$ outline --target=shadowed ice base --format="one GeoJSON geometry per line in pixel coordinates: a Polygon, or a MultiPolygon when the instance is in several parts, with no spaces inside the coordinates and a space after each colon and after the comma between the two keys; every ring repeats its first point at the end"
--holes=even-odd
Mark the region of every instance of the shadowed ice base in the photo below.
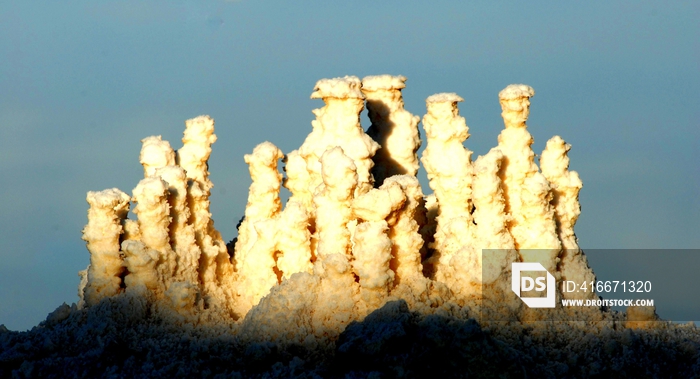
{"type": "Polygon", "coordinates": [[[208,324],[201,319],[195,324],[176,317],[149,299],[131,293],[105,299],[95,306],[81,310],[62,305],[40,325],[27,332],[12,332],[0,327],[0,377],[138,377],[161,378],[184,377],[275,377],[499,377],[697,377],[700,373],[700,331],[691,325],[675,325],[659,321],[658,327],[645,330],[625,329],[620,314],[610,313],[604,322],[496,322],[480,325],[465,308],[455,308],[440,314],[424,315],[411,311],[403,300],[392,301],[371,313],[362,321],[349,324],[335,342],[310,348],[299,344],[280,345],[251,337],[244,341],[235,334],[236,325],[208,324]]]}

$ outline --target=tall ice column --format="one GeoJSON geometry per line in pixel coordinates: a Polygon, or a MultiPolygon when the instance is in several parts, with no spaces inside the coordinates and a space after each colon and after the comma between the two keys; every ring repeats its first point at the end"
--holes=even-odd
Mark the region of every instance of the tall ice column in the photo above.
{"type": "Polygon", "coordinates": [[[482,251],[482,284],[490,284],[502,277],[502,271],[510,269],[510,264],[517,259],[514,240],[507,227],[509,217],[505,211],[505,204],[501,179],[497,176],[505,157],[499,149],[493,148],[485,155],[478,158],[475,163],[474,187],[473,191],[475,210],[473,215],[477,226],[477,248],[482,251]]]}
{"type": "Polygon", "coordinates": [[[90,253],[90,264],[87,270],[87,282],[82,290],[82,297],[88,306],[95,305],[103,298],[114,296],[119,292],[122,281],[120,277],[124,270],[124,264],[120,254],[120,236],[123,232],[122,223],[128,213],[130,198],[127,194],[114,188],[97,192],[89,191],[86,199],[90,206],[88,213],[88,223],[83,230],[82,239],[87,242],[87,247],[90,253]]]}
{"type": "Polygon", "coordinates": [[[158,252],[158,257],[156,267],[160,283],[165,286],[164,291],[172,281],[176,263],[175,254],[170,245],[169,228],[171,220],[170,213],[168,183],[158,177],[152,176],[141,180],[133,192],[133,197],[137,204],[134,210],[138,217],[139,229],[141,233],[141,241],[147,247],[158,252]]]}
{"type": "Polygon", "coordinates": [[[353,160],[346,155],[341,147],[336,147],[325,152],[321,158],[323,179],[323,184],[318,189],[313,199],[316,209],[316,238],[317,242],[316,255],[319,260],[323,260],[328,255],[336,253],[350,257],[350,232],[347,225],[352,220],[352,203],[358,180],[357,170],[353,160]]]}
{"type": "Polygon", "coordinates": [[[219,232],[214,228],[214,224],[209,211],[209,201],[210,191],[213,185],[209,179],[208,162],[211,152],[211,145],[218,139],[214,133],[214,120],[208,116],[201,116],[185,121],[186,127],[182,141],[184,146],[177,151],[177,163],[187,172],[187,178],[191,180],[188,190],[188,202],[191,214],[190,221],[194,227],[196,240],[201,250],[199,273],[201,282],[210,290],[215,290],[217,282],[223,273],[229,273],[233,271],[225,244],[219,232]]]}
{"type": "Polygon", "coordinates": [[[312,320],[315,334],[322,339],[333,338],[343,330],[357,315],[356,305],[359,299],[359,287],[352,272],[350,231],[348,225],[352,218],[352,203],[358,180],[357,169],[351,158],[344,154],[343,148],[336,147],[326,151],[321,158],[323,183],[316,192],[313,199],[316,209],[316,237],[317,242],[316,259],[313,270],[315,275],[321,278],[316,307],[312,320]]]}
{"type": "MultiPolygon", "coordinates": [[[[555,210],[557,232],[562,243],[561,261],[559,267],[563,280],[569,280],[579,283],[587,283],[595,280],[595,276],[588,264],[585,256],[579,247],[574,231],[574,226],[581,212],[578,196],[583,185],[577,172],[568,170],[570,160],[567,154],[571,147],[560,136],[555,136],[548,141],[540,159],[540,166],[543,174],[551,184],[553,196],[551,203],[555,210]]],[[[596,297],[595,292],[572,292],[563,292],[564,297],[575,299],[579,298],[583,299],[596,297]]]]}
{"type": "Polygon", "coordinates": [[[353,213],[358,223],[352,234],[353,271],[359,279],[361,301],[358,305],[358,312],[364,316],[373,310],[382,306],[394,284],[395,273],[391,267],[393,242],[389,236],[390,227],[394,227],[407,200],[400,183],[394,182],[387,182],[378,189],[373,189],[367,193],[355,199],[353,203],[353,213]]]}
{"type": "Polygon", "coordinates": [[[179,166],[171,165],[159,168],[155,171],[155,175],[160,177],[168,183],[168,202],[170,205],[170,216],[172,219],[170,226],[170,243],[175,253],[176,263],[176,269],[174,275],[174,280],[188,282],[194,285],[198,283],[198,273],[199,261],[201,252],[196,243],[193,225],[188,222],[190,217],[190,211],[187,201],[187,180],[185,171],[179,166]]]}
{"type": "Polygon", "coordinates": [[[283,156],[282,151],[270,142],[264,142],[255,147],[253,153],[244,156],[244,160],[248,164],[252,182],[249,188],[248,200],[245,212],[245,217],[239,227],[239,234],[235,248],[235,261],[238,272],[242,269],[241,264],[247,257],[256,240],[257,236],[254,225],[258,222],[272,219],[280,213],[281,207],[281,202],[279,195],[282,177],[277,168],[277,163],[283,156]]]}
{"type": "Polygon", "coordinates": [[[506,200],[506,210],[510,215],[509,228],[521,257],[523,261],[541,263],[549,272],[555,273],[561,244],[557,236],[554,218],[554,211],[549,202],[551,197],[551,189],[548,181],[539,171],[534,162],[534,153],[530,147],[534,141],[527,129],[526,121],[529,115],[530,97],[534,96],[534,90],[529,86],[521,84],[511,84],[501,91],[499,96],[505,128],[498,137],[498,147],[505,156],[499,174],[503,182],[504,196],[506,200]]]}
{"type": "Polygon", "coordinates": [[[313,110],[317,120],[312,121],[313,130],[299,149],[299,154],[306,162],[306,167],[310,177],[309,190],[312,194],[323,181],[320,159],[326,150],[338,146],[342,147],[344,154],[351,159],[356,167],[358,181],[354,194],[358,195],[368,192],[373,186],[373,180],[370,171],[373,165],[372,157],[379,148],[378,144],[362,130],[360,122],[360,114],[364,106],[364,96],[361,91],[361,82],[357,77],[347,76],[342,78],[324,79],[317,81],[311,99],[323,99],[325,106],[321,108],[313,110]]]}
{"type": "MultiPolygon", "coordinates": [[[[450,281],[443,274],[450,276],[448,269],[451,265],[450,261],[455,253],[467,247],[473,250],[474,234],[474,226],[471,214],[472,208],[472,191],[473,169],[471,161],[471,151],[464,148],[463,143],[469,136],[468,129],[464,117],[460,116],[457,103],[464,100],[454,93],[440,93],[426,98],[427,112],[423,119],[423,126],[426,132],[427,146],[422,156],[421,160],[426,170],[439,207],[435,240],[432,246],[435,251],[429,262],[436,272],[438,281],[450,281]]],[[[453,272],[458,268],[452,267],[453,272]]]]}
{"type": "Polygon", "coordinates": [[[377,76],[368,76],[362,79],[362,91],[366,97],[367,102],[368,116],[372,123],[366,133],[378,143],[381,147],[374,156],[374,166],[372,170],[376,187],[381,186],[385,179],[392,176],[405,174],[415,176],[419,167],[419,161],[416,153],[421,145],[420,134],[417,126],[420,118],[405,110],[401,91],[405,86],[406,78],[402,76],[381,75],[377,76]]]}
{"type": "Polygon", "coordinates": [[[279,193],[282,177],[277,168],[277,163],[283,156],[282,152],[270,142],[265,142],[257,145],[252,154],[247,154],[244,158],[249,167],[252,183],[249,189],[249,194],[244,219],[239,228],[239,237],[236,243],[234,257],[238,280],[236,287],[238,297],[234,306],[235,312],[241,316],[245,315],[279,281],[275,272],[276,235],[278,231],[277,222],[281,207],[279,193]]]}

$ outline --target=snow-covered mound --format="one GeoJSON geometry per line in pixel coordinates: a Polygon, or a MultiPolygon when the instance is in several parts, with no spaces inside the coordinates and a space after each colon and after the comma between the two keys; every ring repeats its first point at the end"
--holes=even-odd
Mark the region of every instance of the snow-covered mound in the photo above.
{"type": "Polygon", "coordinates": [[[172,378],[176,377],[279,378],[503,377],[568,378],[691,378],[700,376],[700,333],[695,326],[656,322],[655,329],[626,329],[620,315],[607,313],[605,322],[538,322],[527,324],[517,322],[480,325],[465,309],[457,307],[430,316],[411,311],[404,300],[390,301],[361,320],[350,323],[334,343],[310,345],[299,343],[282,344],[271,342],[264,336],[242,338],[240,331],[250,326],[234,324],[179,322],[155,303],[131,294],[122,294],[104,300],[95,306],[81,310],[64,305],[51,314],[44,323],[27,332],[0,331],[0,377],[75,378],[172,378]]]}

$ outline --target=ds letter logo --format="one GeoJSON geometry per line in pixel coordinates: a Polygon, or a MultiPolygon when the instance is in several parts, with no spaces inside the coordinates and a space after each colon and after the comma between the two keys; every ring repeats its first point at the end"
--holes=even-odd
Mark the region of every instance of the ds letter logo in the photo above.
{"type": "Polygon", "coordinates": [[[521,300],[531,308],[555,308],[555,287],[556,285],[554,276],[549,273],[540,263],[512,262],[512,290],[521,300]],[[521,277],[521,271],[542,271],[546,272],[546,285],[543,276],[535,279],[528,277],[521,277]],[[547,292],[546,297],[521,297],[521,291],[543,291],[546,289],[547,292]]]}

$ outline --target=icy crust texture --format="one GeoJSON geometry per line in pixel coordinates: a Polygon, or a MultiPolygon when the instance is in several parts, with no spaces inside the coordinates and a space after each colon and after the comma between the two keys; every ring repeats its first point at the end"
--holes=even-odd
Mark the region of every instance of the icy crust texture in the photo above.
{"type": "MultiPolygon", "coordinates": [[[[176,320],[165,306],[143,298],[122,295],[107,298],[96,305],[82,310],[63,304],[47,317],[46,321],[27,332],[10,332],[0,325],[0,377],[7,378],[344,378],[455,378],[465,377],[488,378],[695,378],[700,375],[700,333],[695,326],[664,324],[663,328],[643,330],[623,328],[620,314],[608,314],[603,322],[546,323],[524,324],[517,322],[482,326],[462,309],[455,307],[430,315],[412,312],[403,300],[389,302],[360,321],[352,323],[341,333],[334,344],[317,344],[314,340],[292,330],[313,334],[310,319],[311,293],[293,289],[286,282],[271,291],[280,294],[266,312],[256,306],[249,314],[255,323],[238,324],[210,323],[195,324],[176,320]],[[285,347],[268,341],[272,327],[289,334],[295,342],[285,347]],[[294,317],[281,317],[290,311],[294,317]],[[247,338],[256,334],[260,339],[247,338]]],[[[304,275],[303,284],[314,287],[316,279],[310,275],[304,275]]]]}
{"type": "MultiPolygon", "coordinates": [[[[286,155],[271,142],[263,142],[245,157],[252,181],[238,237],[227,248],[209,213],[210,182],[207,162],[215,142],[214,121],[205,115],[187,121],[181,148],[176,151],[159,136],[145,137],[140,157],[145,176],[129,196],[116,189],[88,193],[88,222],[83,235],[91,255],[91,264],[82,274],[79,307],[94,306],[105,298],[132,293],[168,305],[173,312],[200,322],[204,319],[246,325],[241,332],[267,335],[271,341],[315,343],[334,340],[350,322],[360,320],[389,301],[404,300],[410,308],[428,315],[455,305],[480,313],[499,312],[498,320],[537,320],[540,314],[525,309],[509,287],[511,262],[539,262],[558,278],[581,282],[595,279],[573,233],[580,210],[578,195],[582,185],[577,173],[569,171],[568,146],[558,135],[550,140],[541,158],[541,173],[530,145],[534,142],[526,126],[533,89],[523,84],[509,85],[499,95],[505,127],[498,138],[498,146],[472,162],[472,152],[464,146],[470,131],[457,105],[464,99],[455,93],[438,93],[427,98],[423,126],[428,144],[421,157],[433,194],[426,197],[415,175],[419,166],[416,150],[420,147],[419,118],[405,110],[401,90],[405,88],[405,76],[378,75],[360,79],[353,76],[318,80],[310,97],[323,100],[325,106],[314,111],[313,129],[300,148],[286,155]],[[269,325],[289,323],[297,326],[285,331],[274,328],[264,331],[261,323],[272,314],[276,315],[269,325]],[[372,124],[365,134],[359,120],[366,103],[372,124]],[[283,185],[293,194],[284,207],[279,197],[283,185]],[[138,220],[126,219],[131,200],[138,220]],[[480,305],[485,290],[493,304],[480,305]],[[290,303],[296,290],[305,295],[290,303]]],[[[600,312],[592,311],[591,319],[600,319],[600,312]]]]}
{"type": "Polygon", "coordinates": [[[368,116],[372,123],[366,132],[370,137],[379,143],[380,148],[373,157],[374,165],[372,172],[375,184],[378,186],[384,183],[384,180],[395,175],[408,175],[415,176],[419,168],[419,161],[416,153],[421,145],[420,135],[417,127],[420,118],[405,110],[401,91],[405,86],[406,77],[401,76],[382,75],[365,77],[362,81],[362,90],[366,97],[368,116]]]}
{"type": "MultiPolygon", "coordinates": [[[[582,184],[576,172],[569,171],[568,145],[557,135],[548,142],[537,168],[526,123],[534,90],[526,85],[510,85],[499,94],[505,126],[495,147],[474,161],[464,144],[470,131],[457,105],[464,99],[451,92],[427,97],[423,126],[427,144],[421,158],[433,193],[426,196],[418,180],[419,119],[403,108],[404,77],[385,75],[360,78],[352,76],[317,81],[311,98],[324,100],[324,107],[314,110],[313,129],[299,149],[286,154],[270,142],[263,142],[244,157],[252,179],[238,237],[227,245],[214,225],[209,208],[210,182],[208,161],[215,138],[213,120],[205,115],[187,121],[181,148],[176,151],[159,136],[144,138],[140,157],[145,176],[129,195],[117,189],[88,193],[88,222],[82,233],[90,254],[90,266],[80,273],[79,305],[58,307],[43,326],[48,333],[41,349],[0,354],[5,363],[22,356],[64,349],[66,333],[81,333],[94,340],[98,355],[126,349],[126,359],[115,363],[115,374],[149,374],[147,364],[166,364],[171,354],[199,359],[192,367],[174,365],[152,374],[164,376],[196,371],[223,372],[220,367],[270,368],[268,374],[286,376],[314,369],[324,376],[347,370],[340,362],[346,358],[366,362],[357,375],[365,376],[377,368],[401,377],[400,366],[416,374],[454,369],[459,362],[482,362],[471,366],[478,373],[487,361],[511,373],[570,373],[570,369],[583,364],[591,375],[634,366],[623,355],[639,346],[659,350],[658,344],[698,335],[694,328],[680,329],[657,320],[654,308],[630,309],[629,317],[592,308],[574,315],[561,312],[555,319],[589,319],[548,329],[528,326],[546,316],[523,305],[510,288],[511,262],[539,262],[558,278],[585,282],[595,279],[573,231],[580,212],[578,194],[582,184]],[[590,348],[622,360],[597,367],[590,348]],[[372,124],[366,134],[360,125],[360,115],[366,104],[372,124]],[[212,352],[228,363],[207,371],[212,352]],[[282,185],[293,194],[285,205],[279,200],[282,185]],[[137,358],[137,352],[152,349],[159,355],[137,358]],[[590,336],[571,344],[585,330],[592,330],[590,336]],[[628,328],[649,329],[648,333],[619,331],[628,328]],[[556,350],[531,349],[532,344],[542,344],[556,350]],[[133,201],[136,220],[126,218],[133,201]],[[547,364],[560,353],[561,365],[547,364]],[[516,364],[504,361],[503,356],[516,356],[516,364]],[[411,356],[428,365],[417,367],[411,356]],[[141,335],[152,342],[137,342],[141,335]],[[665,335],[657,329],[674,329],[665,335]],[[508,320],[500,324],[488,320],[508,320]]],[[[687,359],[685,370],[697,370],[697,353],[696,342],[686,342],[671,353],[687,359]]],[[[1,342],[12,347],[15,334],[1,334],[1,342]]],[[[21,364],[12,369],[32,373],[32,367],[21,364]]],[[[109,366],[98,372],[109,377],[109,366]]]]}

